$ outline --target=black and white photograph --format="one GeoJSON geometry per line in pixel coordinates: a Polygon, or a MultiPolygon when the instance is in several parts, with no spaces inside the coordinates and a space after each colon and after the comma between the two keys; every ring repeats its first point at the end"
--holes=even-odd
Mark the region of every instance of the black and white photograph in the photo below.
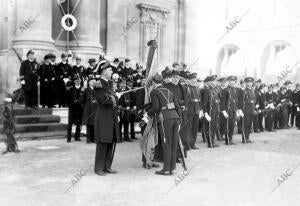
{"type": "Polygon", "coordinates": [[[0,206],[208,206],[300,206],[300,0],[0,0],[0,206]]]}

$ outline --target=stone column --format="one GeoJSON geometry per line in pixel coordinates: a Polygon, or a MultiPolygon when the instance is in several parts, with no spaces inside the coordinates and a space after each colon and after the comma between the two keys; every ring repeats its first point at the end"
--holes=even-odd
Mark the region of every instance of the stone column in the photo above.
{"type": "MultiPolygon", "coordinates": [[[[90,0],[84,0],[79,3],[73,15],[74,15],[77,20],[77,27],[74,31],[76,37],[78,41],[79,47],[74,39],[70,44],[70,49],[75,53],[95,54],[99,54],[103,50],[100,42],[100,1],[90,0]]],[[[72,2],[74,6],[77,1],[74,0],[72,2]]],[[[70,31],[70,37],[72,34],[70,31]]]]}
{"type": "Polygon", "coordinates": [[[29,49],[54,50],[54,42],[51,36],[52,34],[52,1],[46,0],[31,0],[30,2],[22,0],[16,0],[16,32],[15,30],[16,37],[13,41],[13,47],[20,52],[23,57],[25,52],[29,49]]]}

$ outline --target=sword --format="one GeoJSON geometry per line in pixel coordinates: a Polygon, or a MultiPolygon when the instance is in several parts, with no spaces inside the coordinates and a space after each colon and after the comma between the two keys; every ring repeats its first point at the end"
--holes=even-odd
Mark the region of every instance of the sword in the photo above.
{"type": "Polygon", "coordinates": [[[135,91],[145,88],[146,87],[139,87],[132,89],[121,92],[119,92],[122,96],[123,94],[135,91]]]}

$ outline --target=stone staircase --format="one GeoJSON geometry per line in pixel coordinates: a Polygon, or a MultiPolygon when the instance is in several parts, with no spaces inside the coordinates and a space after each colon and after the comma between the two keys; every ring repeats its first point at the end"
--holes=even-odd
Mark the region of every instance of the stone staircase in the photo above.
{"type": "MultiPolygon", "coordinates": [[[[60,138],[64,138],[66,134],[66,124],[61,122],[61,116],[53,114],[53,109],[41,108],[37,110],[29,109],[24,109],[24,107],[18,105],[14,107],[15,129],[16,127],[15,136],[18,140],[22,139],[26,140],[27,139],[38,139],[40,138],[45,139],[60,138]]],[[[2,130],[3,130],[2,120],[0,120],[0,130],[1,132],[0,136],[0,140],[4,138],[2,130]]]]}

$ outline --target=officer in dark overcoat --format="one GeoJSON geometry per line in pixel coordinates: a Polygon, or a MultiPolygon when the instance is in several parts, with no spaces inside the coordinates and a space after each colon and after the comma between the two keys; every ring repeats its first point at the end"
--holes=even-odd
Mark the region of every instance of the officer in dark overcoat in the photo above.
{"type": "Polygon", "coordinates": [[[295,124],[299,131],[300,127],[300,84],[298,83],[297,82],[296,87],[295,91],[296,91],[294,98],[294,104],[296,113],[295,124]]]}
{"type": "Polygon", "coordinates": [[[33,50],[29,50],[27,53],[27,60],[26,60],[21,63],[20,72],[19,70],[21,84],[24,91],[25,103],[25,107],[36,108],[38,103],[37,98],[38,100],[38,89],[37,84],[38,80],[37,69],[38,63],[35,61],[34,54],[33,50]]]}
{"type": "Polygon", "coordinates": [[[97,145],[96,149],[95,162],[95,166],[94,170],[96,174],[101,175],[105,175],[105,173],[116,173],[116,171],[112,170],[111,167],[113,159],[116,142],[119,141],[118,111],[115,109],[117,105],[117,98],[112,90],[112,84],[111,80],[112,72],[109,61],[105,61],[105,62],[98,66],[101,74],[100,80],[102,87],[95,89],[94,94],[98,104],[95,116],[95,120],[94,124],[95,130],[95,138],[97,145]]]}

